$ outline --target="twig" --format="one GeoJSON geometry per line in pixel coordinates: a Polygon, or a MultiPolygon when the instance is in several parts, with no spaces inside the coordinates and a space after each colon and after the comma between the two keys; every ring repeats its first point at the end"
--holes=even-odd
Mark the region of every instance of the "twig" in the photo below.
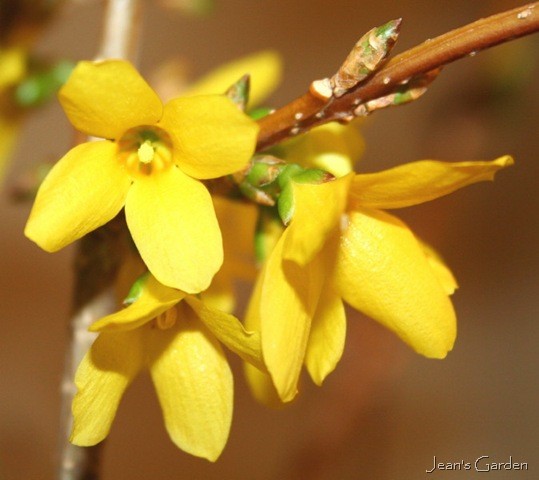
{"type": "Polygon", "coordinates": [[[259,120],[260,130],[257,147],[257,151],[261,151],[285,139],[331,121],[348,121],[358,114],[353,112],[361,105],[392,93],[401,85],[411,79],[425,74],[461,58],[510,40],[539,31],[539,1],[524,6],[482,19],[423,43],[397,56],[355,88],[338,98],[332,96],[328,99],[320,98],[309,92],[269,115],[259,120]]]}
{"type": "MultiPolygon", "coordinates": [[[[118,216],[114,221],[84,237],[78,244],[75,260],[75,281],[73,303],[73,315],[70,321],[70,339],[66,356],[62,386],[62,397],[60,443],[60,460],[57,479],[62,480],[98,480],[101,461],[102,443],[92,447],[78,447],[68,442],[72,426],[71,404],[76,391],[74,376],[80,361],[95,339],[95,334],[88,332],[89,325],[98,319],[114,311],[117,304],[112,287],[126,247],[125,222],[123,216],[118,216]]],[[[103,38],[99,54],[97,59],[112,58],[132,59],[136,49],[139,23],[136,18],[140,7],[140,0],[109,0],[106,5],[103,38]]]]}

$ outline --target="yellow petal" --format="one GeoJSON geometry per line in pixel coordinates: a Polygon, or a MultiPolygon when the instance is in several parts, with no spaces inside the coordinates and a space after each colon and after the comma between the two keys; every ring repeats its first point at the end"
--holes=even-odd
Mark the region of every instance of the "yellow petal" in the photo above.
{"type": "Polygon", "coordinates": [[[280,399],[271,378],[268,374],[264,373],[249,363],[244,363],[244,372],[249,389],[254,398],[260,403],[268,407],[275,408],[279,408],[284,406],[284,404],[280,399]]]}
{"type": "Polygon", "coordinates": [[[340,296],[336,294],[330,285],[326,283],[323,288],[316,312],[311,325],[311,331],[306,352],[305,363],[307,369],[314,383],[320,386],[328,374],[334,370],[342,355],[344,348],[346,333],[346,317],[344,307],[342,302],[340,296]]]}
{"type": "Polygon", "coordinates": [[[207,305],[226,313],[233,313],[237,305],[235,292],[232,280],[225,268],[224,264],[214,277],[208,289],[198,295],[207,305]]]}
{"type": "Polygon", "coordinates": [[[359,204],[365,207],[380,208],[399,208],[426,202],[448,194],[467,185],[481,181],[492,180],[497,171],[513,164],[513,159],[509,156],[504,156],[492,161],[462,162],[452,163],[426,160],[414,162],[376,173],[357,175],[352,184],[350,192],[350,197],[359,204]]]}
{"type": "Polygon", "coordinates": [[[152,359],[150,369],[160,402],[167,430],[173,442],[180,448],[188,453],[214,461],[218,458],[226,443],[231,423],[233,403],[233,381],[230,369],[218,342],[201,323],[193,318],[191,313],[182,315],[176,326],[164,331],[153,329],[151,351],[152,359]]]}
{"type": "Polygon", "coordinates": [[[78,446],[91,446],[103,440],[108,434],[122,396],[125,390],[143,366],[144,356],[143,332],[140,329],[128,332],[108,332],[100,334],[80,364],[74,380],[78,390],[74,398],[72,408],[74,420],[73,430],[70,441],[78,446]]]}
{"type": "Polygon", "coordinates": [[[189,296],[186,300],[197,316],[206,326],[210,330],[213,335],[232,351],[237,354],[243,359],[259,368],[264,369],[260,344],[260,336],[258,332],[248,332],[236,317],[218,310],[208,305],[192,296],[189,296]]]}
{"type": "Polygon", "coordinates": [[[56,251],[106,223],[117,215],[123,206],[131,182],[130,178],[115,157],[116,144],[106,141],[83,143],[69,151],[51,170],[38,191],[25,231],[25,235],[49,252],[56,251]]]}
{"type": "Polygon", "coordinates": [[[221,95],[201,96],[175,99],[166,104],[161,125],[171,136],[174,146],[174,160],[183,171],[194,178],[204,179],[215,178],[236,172],[244,168],[254,152],[259,126],[244,114],[227,98],[221,95]]]}
{"type": "Polygon", "coordinates": [[[406,225],[396,218],[384,212],[370,209],[361,209],[349,213],[349,224],[341,240],[335,273],[337,290],[350,305],[378,321],[393,331],[419,353],[428,357],[443,358],[452,348],[456,334],[456,318],[451,302],[433,271],[421,247],[406,225]]]}
{"type": "Polygon", "coordinates": [[[322,248],[328,236],[340,222],[342,214],[346,206],[349,186],[355,174],[350,174],[343,177],[318,185],[301,184],[293,183],[295,210],[290,226],[283,252],[284,258],[296,262],[301,265],[308,263],[322,248]]]}
{"type": "Polygon", "coordinates": [[[364,151],[364,142],[355,122],[348,125],[343,125],[333,122],[313,129],[303,135],[282,144],[283,158],[290,162],[299,164],[305,167],[322,169],[329,172],[338,177],[345,175],[351,172],[354,164],[364,151]]]}
{"type": "Polygon", "coordinates": [[[87,61],[79,62],[66,83],[59,92],[59,99],[66,114],[73,126],[86,134],[109,139],[118,139],[127,129],[141,125],[154,125],[162,116],[162,103],[156,94],[139,74],[135,68],[128,62],[119,60],[108,60],[99,62],[91,62],[87,61]]]}
{"type": "Polygon", "coordinates": [[[246,74],[250,74],[250,84],[249,107],[257,105],[273,92],[280,82],[282,73],[282,63],[281,58],[277,52],[268,50],[259,52],[246,56],[224,65],[211,72],[197,81],[194,85],[187,89],[182,95],[191,96],[213,94],[222,94],[233,84],[246,74]]]}
{"type": "MultiPolygon", "coordinates": [[[[270,375],[253,366],[253,365],[244,361],[244,373],[251,393],[255,399],[264,405],[275,408],[283,406],[270,375]]],[[[262,289],[262,281],[258,280],[255,284],[247,310],[245,321],[245,325],[249,330],[260,331],[260,315],[258,314],[260,306],[260,297],[262,289]]]]}
{"type": "Polygon", "coordinates": [[[134,241],[144,261],[157,280],[165,285],[190,293],[197,293],[206,289],[209,285],[213,276],[222,264],[223,256],[221,237],[210,196],[204,184],[185,175],[175,166],[168,170],[146,177],[138,177],[130,189],[126,201],[126,217],[128,226],[134,241]]]}
{"type": "Polygon", "coordinates": [[[452,295],[458,287],[458,284],[452,272],[435,249],[420,239],[416,237],[422,248],[433,271],[447,294],[452,295]]]}
{"type": "Polygon", "coordinates": [[[263,356],[267,367],[280,397],[283,402],[291,401],[297,393],[297,383],[303,363],[311,322],[319,296],[323,274],[316,259],[303,268],[292,262],[282,260],[282,251],[287,235],[288,229],[278,242],[268,259],[260,275],[258,282],[262,282],[259,295],[254,295],[252,301],[259,303],[249,308],[248,315],[254,315],[259,318],[247,321],[260,324],[263,356]]]}
{"type": "Polygon", "coordinates": [[[167,287],[159,283],[154,277],[150,275],[144,286],[140,297],[132,304],[126,308],[115,313],[107,316],[95,322],[90,328],[91,331],[116,331],[120,330],[124,331],[136,328],[148,322],[178,303],[187,295],[184,292],[167,287]]]}

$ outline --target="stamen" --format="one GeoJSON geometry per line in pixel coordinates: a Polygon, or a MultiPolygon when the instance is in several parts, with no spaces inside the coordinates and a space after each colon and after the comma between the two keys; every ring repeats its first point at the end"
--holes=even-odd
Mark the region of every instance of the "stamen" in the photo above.
{"type": "Polygon", "coordinates": [[[141,163],[147,164],[151,163],[154,158],[155,151],[150,140],[146,140],[145,142],[141,144],[138,150],[138,156],[141,163]]]}
{"type": "Polygon", "coordinates": [[[162,330],[168,329],[174,326],[176,322],[177,318],[177,311],[175,307],[174,307],[167,310],[161,314],[155,319],[155,323],[158,328],[162,330]]]}

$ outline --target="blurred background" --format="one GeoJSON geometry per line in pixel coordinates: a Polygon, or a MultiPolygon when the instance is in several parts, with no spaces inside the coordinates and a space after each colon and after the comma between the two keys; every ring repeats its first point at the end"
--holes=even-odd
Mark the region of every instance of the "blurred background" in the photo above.
{"type": "MultiPolygon", "coordinates": [[[[423,98],[408,106],[378,112],[365,123],[366,150],[358,170],[373,171],[418,159],[481,160],[513,154],[517,165],[498,174],[495,182],[478,184],[428,204],[396,211],[419,235],[437,247],[455,273],[460,287],[453,298],[460,323],[456,346],[445,361],[425,360],[369,319],[350,311],[345,357],[321,389],[304,377],[299,398],[285,410],[273,411],[258,405],[249,395],[236,358],[229,356],[236,371],[234,418],[229,443],[216,465],[192,457],[175,448],[167,437],[151,382],[146,374],[139,377],[125,395],[106,445],[103,480],[156,479],[318,480],[353,479],[398,480],[476,478],[481,473],[446,471],[427,475],[435,455],[442,462],[467,462],[486,455],[494,462],[527,462],[530,470],[489,472],[495,480],[531,478],[539,467],[539,350],[539,220],[539,133],[539,38],[536,34],[449,65],[423,98]]],[[[285,63],[284,82],[268,103],[277,107],[305,92],[311,80],[332,74],[361,34],[395,17],[404,17],[397,52],[481,17],[521,5],[519,1],[417,0],[351,2],[347,0],[217,0],[212,15],[197,18],[161,8],[155,0],[145,1],[139,65],[145,75],[173,56],[183,59],[194,79],[227,60],[270,47],[281,52],[285,63]]],[[[25,238],[22,232],[31,205],[12,203],[4,187],[0,203],[0,480],[53,479],[55,467],[61,378],[70,309],[73,247],[48,255],[25,238]]],[[[93,0],[69,1],[36,42],[37,53],[76,60],[92,58],[98,49],[103,3],[93,0]]],[[[9,188],[33,163],[60,158],[70,147],[73,134],[58,104],[54,101],[27,119],[4,185],[9,188]]]]}

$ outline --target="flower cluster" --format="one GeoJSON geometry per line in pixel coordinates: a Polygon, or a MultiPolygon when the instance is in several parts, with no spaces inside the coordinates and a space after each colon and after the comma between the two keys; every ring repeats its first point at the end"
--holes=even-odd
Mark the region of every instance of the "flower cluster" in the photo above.
{"type": "MultiPolygon", "coordinates": [[[[26,227],[26,235],[47,251],[56,251],[107,223],[123,211],[134,246],[149,272],[137,281],[127,307],[96,322],[90,329],[100,334],[79,367],[75,381],[78,391],[73,403],[74,425],[72,441],[79,445],[93,445],[106,437],[123,393],[137,373],[147,368],[154,382],[170,437],[182,450],[214,461],[227,442],[232,415],[233,380],[221,343],[245,361],[247,377],[255,397],[266,403],[289,402],[295,397],[303,364],[319,386],[340,360],[346,333],[345,303],[383,324],[421,355],[443,359],[456,341],[456,317],[450,298],[457,285],[453,275],[435,251],[412,232],[401,220],[386,211],[430,201],[475,182],[492,179],[495,172],[513,163],[509,156],[488,162],[448,163],[426,160],[403,165],[378,173],[358,174],[351,170],[363,147],[356,125],[325,125],[254,157],[258,124],[222,92],[247,69],[244,62],[222,70],[199,87],[163,105],[157,95],[130,64],[122,61],[80,62],[60,92],[60,101],[70,121],[78,130],[97,139],[76,146],[58,162],[42,184],[26,227]],[[233,284],[237,278],[255,281],[244,322],[232,315],[235,306],[233,284]],[[223,186],[213,196],[207,188],[209,179],[223,186]],[[261,268],[256,277],[253,245],[261,268]]],[[[254,83],[257,99],[273,87],[280,65],[273,54],[263,53],[260,67],[265,69],[263,93],[254,83]]]]}

